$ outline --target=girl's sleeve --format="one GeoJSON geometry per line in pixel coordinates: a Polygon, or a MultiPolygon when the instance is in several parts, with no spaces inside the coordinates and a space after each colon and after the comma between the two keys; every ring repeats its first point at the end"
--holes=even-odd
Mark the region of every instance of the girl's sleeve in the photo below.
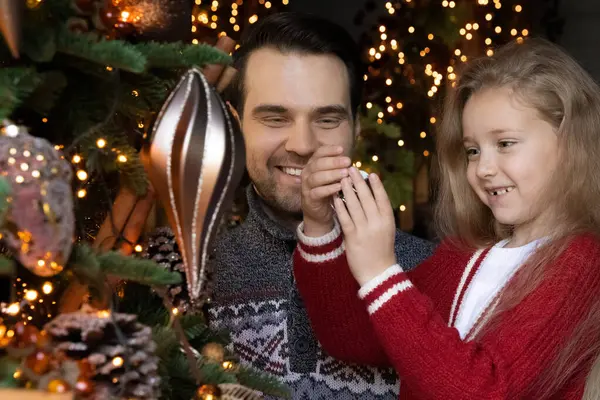
{"type": "MultiPolygon", "coordinates": [[[[578,250],[561,257],[561,273],[546,279],[516,307],[505,315],[501,325],[478,341],[463,341],[455,328],[449,326],[436,309],[431,299],[420,292],[400,266],[394,265],[360,289],[353,280],[348,268],[341,236],[334,231],[328,240],[319,243],[301,238],[294,260],[295,275],[316,333],[325,349],[338,358],[368,363],[392,363],[403,382],[413,393],[424,398],[473,399],[492,399],[525,398],[536,378],[542,374],[571,336],[573,329],[588,313],[600,289],[600,269],[597,264],[598,254],[596,245],[578,246],[578,250]]],[[[428,262],[445,262],[438,251],[428,262]]]]}

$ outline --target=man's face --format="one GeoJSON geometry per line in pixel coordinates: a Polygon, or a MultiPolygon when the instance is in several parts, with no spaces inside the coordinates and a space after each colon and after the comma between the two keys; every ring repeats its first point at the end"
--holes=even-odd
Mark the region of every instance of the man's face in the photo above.
{"type": "Polygon", "coordinates": [[[245,140],[248,172],[261,197],[272,207],[281,211],[292,213],[301,213],[301,187],[300,174],[315,150],[322,145],[339,145],[344,147],[346,156],[350,154],[355,134],[355,126],[352,115],[348,72],[343,62],[334,56],[324,55],[307,55],[293,52],[283,53],[275,49],[263,48],[250,54],[245,74],[245,100],[242,118],[242,128],[245,140]]]}

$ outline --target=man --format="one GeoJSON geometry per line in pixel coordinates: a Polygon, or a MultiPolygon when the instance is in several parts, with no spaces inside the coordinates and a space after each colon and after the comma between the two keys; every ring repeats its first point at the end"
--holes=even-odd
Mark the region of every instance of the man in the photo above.
{"type": "MultiPolygon", "coordinates": [[[[292,271],[292,254],[296,244],[295,230],[301,220],[301,172],[314,152],[322,145],[342,145],[345,155],[350,155],[359,128],[357,115],[363,82],[359,51],[350,36],[337,25],[314,17],[284,13],[270,16],[257,23],[241,43],[240,49],[234,56],[234,64],[238,71],[237,81],[232,84],[230,99],[239,116],[246,144],[247,167],[252,183],[247,190],[249,213],[244,223],[219,238],[215,255],[213,300],[211,311],[211,327],[228,329],[232,334],[234,350],[243,362],[278,376],[292,388],[294,399],[397,399],[399,383],[393,371],[345,364],[324,354],[315,339],[301,301],[295,289],[292,271]]],[[[399,231],[396,242],[398,256],[403,267],[412,268],[431,253],[432,245],[399,231]]]]}

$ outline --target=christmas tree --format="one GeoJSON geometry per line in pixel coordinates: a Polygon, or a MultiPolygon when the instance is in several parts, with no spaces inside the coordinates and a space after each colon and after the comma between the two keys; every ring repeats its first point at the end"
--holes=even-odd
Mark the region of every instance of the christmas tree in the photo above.
{"type": "MultiPolygon", "coordinates": [[[[0,232],[5,250],[0,258],[0,276],[4,285],[0,320],[0,386],[65,392],[78,398],[161,398],[176,399],[259,398],[261,393],[285,397],[288,391],[272,377],[240,366],[234,354],[226,352],[227,334],[208,329],[198,295],[185,292],[190,277],[181,273],[183,257],[172,234],[164,229],[144,241],[142,235],[154,208],[154,194],[139,150],[148,146],[151,132],[160,122],[159,111],[185,83],[181,77],[191,68],[203,68],[203,82],[214,85],[209,94],[225,87],[232,72],[228,65],[234,41],[226,38],[205,40],[206,44],[190,44],[191,2],[133,0],[10,0],[0,3],[2,17],[0,25],[6,44],[0,47],[0,119],[3,123],[0,135],[0,232]]],[[[6,398],[14,392],[0,389],[6,398]]]]}

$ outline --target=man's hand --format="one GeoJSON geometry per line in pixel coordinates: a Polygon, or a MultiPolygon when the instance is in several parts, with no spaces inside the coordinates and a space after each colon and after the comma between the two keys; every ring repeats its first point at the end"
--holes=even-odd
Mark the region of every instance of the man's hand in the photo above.
{"type": "Polygon", "coordinates": [[[349,266],[355,278],[361,286],[396,263],[394,248],[395,230],[396,230],[393,212],[388,196],[380,179],[374,173],[369,176],[370,189],[356,168],[350,168],[350,177],[342,180],[342,189],[344,194],[345,202],[338,198],[334,199],[335,209],[343,232],[347,258],[349,266]],[[352,184],[357,192],[353,191],[352,184]]]}
{"type": "Polygon", "coordinates": [[[302,172],[302,208],[304,219],[304,233],[308,236],[318,237],[328,233],[334,228],[333,218],[334,212],[331,206],[331,197],[342,189],[341,180],[348,175],[348,168],[351,164],[351,159],[343,155],[343,148],[339,146],[323,146],[317,149],[302,172]]]}

